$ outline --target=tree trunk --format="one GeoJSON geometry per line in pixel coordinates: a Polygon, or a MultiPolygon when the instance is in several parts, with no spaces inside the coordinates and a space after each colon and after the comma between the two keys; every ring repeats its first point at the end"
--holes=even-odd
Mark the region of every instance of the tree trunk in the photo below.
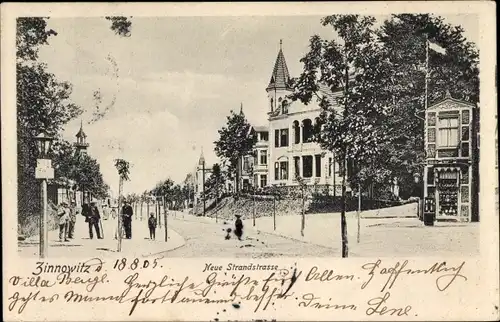
{"type": "Polygon", "coordinates": [[[158,223],[160,228],[162,227],[161,210],[161,205],[160,200],[157,200],[157,209],[158,219],[158,223]]]}
{"type": "Polygon", "coordinates": [[[121,212],[123,197],[122,198],[123,184],[123,179],[124,178],[120,177],[119,182],[119,193],[117,217],[118,219],[117,226],[118,224],[117,235],[117,252],[121,252],[122,246],[122,233],[121,235],[122,229],[122,217],[121,212]]]}
{"type": "Polygon", "coordinates": [[[358,184],[358,203],[357,220],[357,243],[361,242],[360,241],[360,221],[361,203],[361,186],[359,182],[358,184]]]}
{"type": "Polygon", "coordinates": [[[342,258],[347,258],[348,256],[348,237],[347,233],[346,212],[346,173],[347,175],[346,166],[346,158],[345,155],[343,159],[342,174],[342,192],[341,201],[342,205],[341,214],[341,225],[342,247],[342,258]]]}
{"type": "Polygon", "coordinates": [[[140,219],[142,222],[143,218],[143,202],[141,202],[140,205],[140,219]]]}

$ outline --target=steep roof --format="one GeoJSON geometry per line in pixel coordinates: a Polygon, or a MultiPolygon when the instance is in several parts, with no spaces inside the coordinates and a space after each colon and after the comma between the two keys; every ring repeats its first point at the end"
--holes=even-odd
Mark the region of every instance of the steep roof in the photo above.
{"type": "Polygon", "coordinates": [[[198,164],[201,165],[203,165],[205,163],[205,159],[203,154],[203,150],[202,149],[198,164]]]}
{"type": "Polygon", "coordinates": [[[290,79],[289,73],[283,52],[281,46],[282,42],[280,40],[280,49],[278,53],[274,67],[269,84],[266,90],[277,89],[289,89],[288,83],[290,79]]]}
{"type": "Polygon", "coordinates": [[[81,120],[81,125],[80,129],[76,135],[77,139],[78,138],[82,137],[85,138],[88,136],[84,133],[83,128],[83,123],[81,120]]]}

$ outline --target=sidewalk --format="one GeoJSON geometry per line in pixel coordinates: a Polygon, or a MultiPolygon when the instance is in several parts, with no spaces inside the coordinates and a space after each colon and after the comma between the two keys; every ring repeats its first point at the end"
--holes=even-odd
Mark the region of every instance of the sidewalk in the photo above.
{"type": "MultiPolygon", "coordinates": [[[[347,213],[346,218],[350,257],[357,257],[430,256],[479,256],[479,223],[450,223],[438,222],[432,227],[425,226],[416,218],[372,218],[368,219],[360,217],[360,243],[357,243],[358,222],[355,213],[347,213]]],[[[304,236],[303,238],[300,233],[301,223],[301,216],[276,216],[276,232],[273,228],[273,217],[257,218],[255,228],[251,219],[244,221],[245,229],[252,228],[262,232],[274,234],[284,237],[332,248],[334,254],[340,254],[341,242],[340,214],[306,214],[304,236]]]]}
{"type": "MultiPolygon", "coordinates": [[[[69,257],[87,258],[95,256],[97,257],[116,256],[122,255],[125,256],[145,257],[176,249],[184,245],[185,241],[183,237],[173,230],[167,229],[168,240],[166,243],[164,226],[156,228],[156,241],[149,240],[149,231],[146,220],[132,219],[132,239],[122,239],[122,249],[120,253],[117,252],[117,245],[118,241],[114,238],[114,233],[117,226],[117,219],[102,220],[104,235],[104,239],[97,239],[94,230],[94,239],[89,238],[88,224],[84,220],[84,216],[78,216],[75,228],[75,238],[67,242],[59,242],[59,231],[49,231],[49,241],[48,258],[60,257],[64,258],[69,257]]],[[[23,241],[18,243],[18,254],[22,257],[39,257],[39,236],[33,236],[23,241]]]]}

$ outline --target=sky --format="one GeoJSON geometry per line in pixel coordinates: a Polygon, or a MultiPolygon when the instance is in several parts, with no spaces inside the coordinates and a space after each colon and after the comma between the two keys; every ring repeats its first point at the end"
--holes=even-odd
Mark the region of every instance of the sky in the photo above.
{"type": "MultiPolygon", "coordinates": [[[[336,36],[331,29],[321,25],[319,16],[248,16],[244,17],[182,17],[132,18],[132,32],[130,37],[119,37],[110,30],[110,22],[102,18],[51,18],[47,25],[59,33],[40,49],[40,60],[47,63],[48,69],[60,80],[69,81],[73,86],[72,101],[84,108],[84,114],[66,125],[63,137],[73,142],[82,121],[89,145],[88,153],[99,161],[104,180],[115,194],[118,186],[118,176],[112,160],[122,157],[131,163],[131,180],[124,185],[124,193],[150,190],[158,181],[169,178],[179,183],[195,168],[202,149],[208,166],[219,161],[215,154],[213,142],[218,139],[218,130],[224,125],[231,110],[239,111],[241,104],[248,120],[254,125],[267,125],[267,98],[265,89],[269,81],[282,38],[285,58],[292,77],[299,75],[302,69],[300,59],[307,52],[309,38],[314,34],[331,39],[336,36]],[[92,122],[94,112],[107,111],[99,120],[92,122]]],[[[443,16],[451,24],[461,24],[465,29],[466,38],[477,43],[477,21],[474,15],[443,16]]],[[[380,22],[385,16],[378,16],[380,22]]]]}

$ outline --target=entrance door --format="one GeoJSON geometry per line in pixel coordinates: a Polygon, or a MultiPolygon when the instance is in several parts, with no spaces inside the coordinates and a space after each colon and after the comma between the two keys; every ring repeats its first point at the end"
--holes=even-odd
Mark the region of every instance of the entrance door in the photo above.
{"type": "Polygon", "coordinates": [[[450,216],[457,217],[459,212],[458,206],[459,194],[459,187],[458,182],[459,176],[459,172],[454,169],[447,169],[443,171],[439,171],[438,175],[437,194],[437,206],[436,208],[438,216],[450,216]]]}

